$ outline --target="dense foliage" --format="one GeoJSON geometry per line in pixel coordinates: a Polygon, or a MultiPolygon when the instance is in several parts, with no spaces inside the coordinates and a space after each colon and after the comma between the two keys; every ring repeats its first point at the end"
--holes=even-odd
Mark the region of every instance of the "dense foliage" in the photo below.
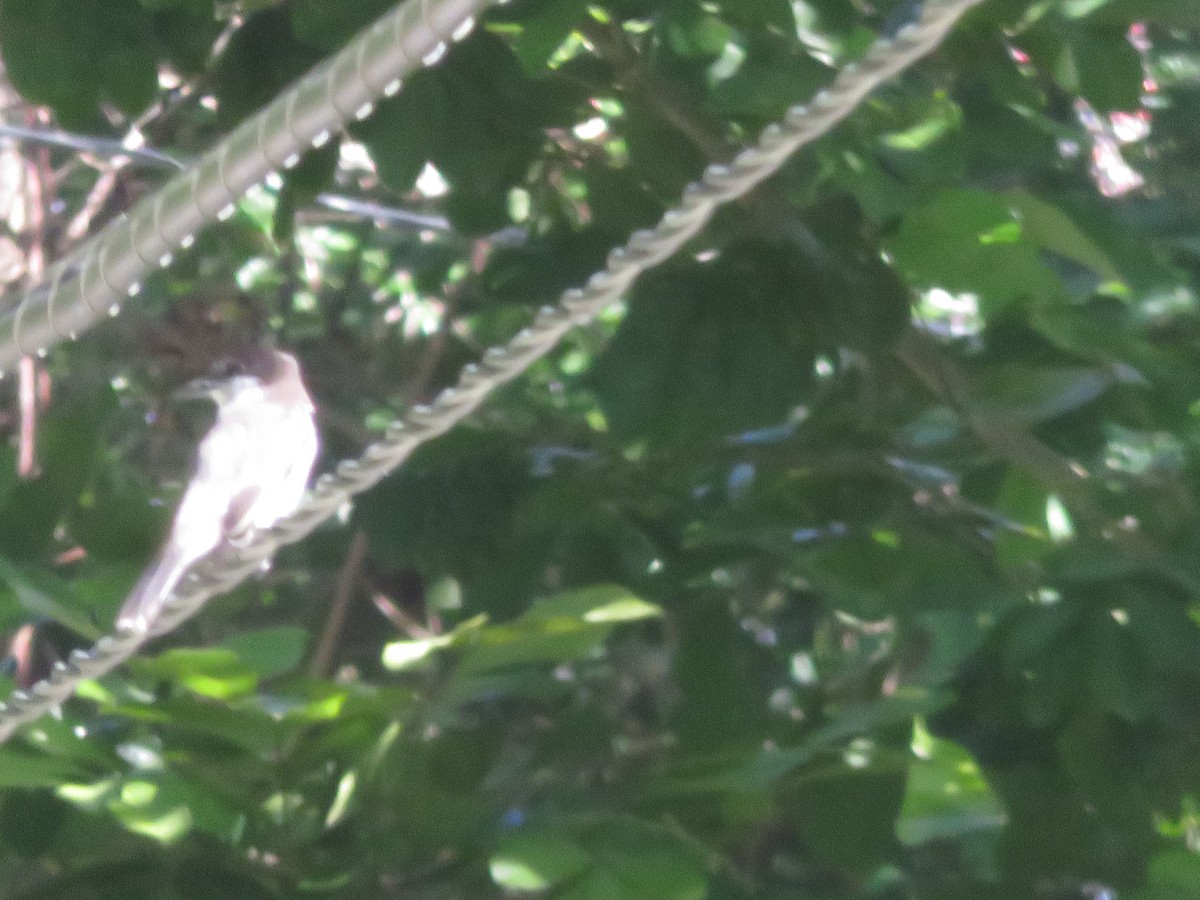
{"type": "MultiPolygon", "coordinates": [[[[1200,898],[1200,387],[1200,3],[1195,0],[985,0],[931,58],[895,80],[635,287],[628,298],[304,543],[284,551],[273,568],[0,749],[0,896],[7,898],[561,898],[565,900],[695,900],[715,898],[1200,898]]],[[[337,142],[262,189],[152,281],[123,314],[47,358],[34,431],[18,437],[17,391],[10,386],[0,462],[0,626],[12,632],[10,682],[29,683],[56,657],[101,635],[162,534],[205,416],[168,398],[235,338],[270,335],[299,354],[320,407],[325,467],[361,451],[386,424],[591,273],[632,230],[653,223],[709,161],[725,159],[917,10],[902,0],[521,0],[493,11],[467,40],[337,142]]],[[[8,299],[51,258],[161,183],[164,171],[139,158],[116,164],[101,142],[139,128],[151,149],[190,159],[388,7],[372,0],[0,0],[0,51],[13,91],[5,123],[56,127],[98,142],[84,151],[24,142],[0,145],[8,299]]]]}

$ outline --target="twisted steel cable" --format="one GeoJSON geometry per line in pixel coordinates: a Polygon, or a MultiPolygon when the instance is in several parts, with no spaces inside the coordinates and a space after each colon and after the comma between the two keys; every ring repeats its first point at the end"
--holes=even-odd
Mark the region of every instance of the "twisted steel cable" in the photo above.
{"type": "Polygon", "coordinates": [[[392,97],[401,87],[402,79],[424,65],[433,65],[445,55],[448,42],[460,40],[472,31],[476,14],[501,0],[406,0],[359,34],[345,48],[315,68],[183,172],[125,214],[113,220],[92,238],[52,266],[43,281],[26,293],[14,311],[0,319],[0,373],[13,367],[22,356],[44,356],[53,345],[73,337],[119,311],[120,301],[137,293],[146,274],[170,264],[176,251],[190,247],[199,228],[233,213],[237,200],[272,172],[293,167],[308,148],[322,146],[351,120],[367,118],[380,97],[392,97]]]}
{"type": "MultiPolygon", "coordinates": [[[[197,612],[209,597],[231,589],[266,564],[280,546],[301,540],[354,496],[370,488],[398,466],[421,444],[444,433],[476,409],[493,390],[515,379],[535,361],[549,352],[570,328],[590,322],[627,290],[638,275],[668,258],[705,225],[717,207],[738,198],[775,172],[796,149],[820,136],[848,115],[869,92],[936,47],[965,12],[983,0],[928,0],[919,20],[901,29],[893,38],[877,40],[860,63],[843,69],[828,89],[821,91],[808,106],[793,106],[780,122],[767,127],[756,144],[739,153],[732,163],[708,165],[700,181],[688,185],[678,206],[666,212],[654,229],[636,231],[625,245],[610,252],[605,268],[593,274],[584,287],[565,290],[558,305],[542,307],[531,324],[505,346],[488,349],[479,363],[466,366],[456,385],[443,391],[430,405],[414,407],[356,460],[342,461],[333,473],[322,476],[299,510],[272,528],[255,535],[247,547],[215,554],[199,562],[172,595],[152,634],[163,635],[197,612]]],[[[103,676],[134,653],[151,635],[130,630],[100,639],[89,651],[74,651],[65,663],[59,663],[50,677],[25,692],[15,692],[0,708],[0,743],[16,730],[67,699],[81,680],[103,676]]]]}

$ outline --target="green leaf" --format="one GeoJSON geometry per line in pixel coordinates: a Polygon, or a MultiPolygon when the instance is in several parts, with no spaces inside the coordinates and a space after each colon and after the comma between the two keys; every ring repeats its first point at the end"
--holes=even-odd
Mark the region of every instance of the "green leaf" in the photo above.
{"type": "Polygon", "coordinates": [[[895,839],[895,826],[905,795],[905,766],[893,755],[877,748],[869,762],[853,767],[840,762],[819,764],[797,774],[786,792],[788,816],[802,836],[811,852],[824,863],[863,873],[869,872],[890,856],[895,839]]]}
{"type": "Polygon", "coordinates": [[[295,211],[312,203],[319,194],[331,186],[338,161],[341,142],[333,139],[326,147],[306,152],[298,164],[286,173],[282,190],[280,191],[271,233],[278,243],[287,243],[293,238],[295,211]]]}
{"type": "Polygon", "coordinates": [[[972,380],[974,386],[970,402],[973,411],[990,422],[1017,425],[1031,425],[1071,412],[1101,396],[1117,380],[1112,372],[1098,369],[1074,368],[1038,369],[1025,365],[975,373],[972,380]]]}
{"type": "Polygon", "coordinates": [[[1114,282],[1122,281],[1121,276],[1105,251],[1061,209],[1030,193],[1023,191],[1014,191],[1006,195],[1007,202],[1018,217],[1025,237],[1043,249],[1088,268],[1105,279],[1114,282]]]}
{"type": "Polygon", "coordinates": [[[505,841],[489,858],[489,869],[493,881],[505,890],[519,893],[540,892],[552,889],[577,876],[592,864],[591,856],[570,838],[552,832],[524,830],[505,841]]]}
{"type": "Polygon", "coordinates": [[[86,773],[71,761],[38,754],[32,754],[9,748],[0,748],[0,788],[15,788],[54,787],[64,782],[84,778],[86,773]]]}
{"type": "Polygon", "coordinates": [[[553,627],[557,623],[565,620],[578,621],[589,624],[609,625],[662,616],[662,611],[658,606],[646,602],[620,586],[612,585],[600,585],[563,593],[536,601],[518,621],[518,626],[526,623],[546,627],[553,627]]]}
{"type": "Polygon", "coordinates": [[[903,805],[896,826],[897,837],[904,843],[911,846],[933,841],[962,841],[975,832],[996,832],[1006,821],[1003,808],[990,789],[975,761],[966,750],[950,742],[934,738],[918,722],[913,746],[918,759],[910,766],[903,805]]]}
{"type": "Polygon", "coordinates": [[[39,474],[34,478],[17,482],[0,501],[0,551],[15,559],[44,557],[55,544],[55,532],[60,526],[64,515],[78,504],[93,473],[105,444],[105,429],[116,406],[116,398],[112,390],[106,386],[63,398],[55,404],[39,419],[38,440],[39,474]]]}
{"type": "Polygon", "coordinates": [[[1200,858],[1191,850],[1173,849],[1164,851],[1154,856],[1150,863],[1145,885],[1132,891],[1130,895],[1131,900],[1200,900],[1200,858]]]}
{"type": "Polygon", "coordinates": [[[888,241],[888,248],[901,271],[918,290],[940,288],[953,294],[977,295],[986,314],[997,312],[1023,301],[1046,301],[1062,295],[1061,283],[1040,259],[1034,247],[1023,237],[1019,221],[1005,198],[976,191],[945,191],[923,207],[904,217],[896,236],[888,241]]]}
{"type": "Polygon", "coordinates": [[[510,44],[524,72],[532,77],[548,75],[548,65],[554,52],[559,49],[577,27],[587,21],[588,12],[584,0],[542,0],[535,4],[527,4],[498,11],[489,18],[489,24],[514,33],[510,44]]]}
{"type": "Polygon", "coordinates": [[[448,182],[449,192],[441,202],[458,230],[468,233],[485,233],[510,225],[507,194],[512,187],[523,183],[533,159],[543,144],[543,128],[573,126],[576,91],[532,83],[507,45],[494,35],[480,32],[458,45],[445,64],[415,73],[396,97],[381,103],[369,120],[355,125],[350,132],[369,147],[381,178],[396,190],[408,192],[427,161],[432,163],[448,182]]]}
{"type": "Polygon", "coordinates": [[[601,586],[567,593],[535,602],[526,613],[510,623],[475,629],[465,629],[456,636],[455,643],[464,647],[465,652],[456,673],[459,679],[518,666],[542,665],[584,659],[596,653],[616,624],[661,615],[659,609],[614,586],[601,586]]]}
{"type": "Polygon", "coordinates": [[[275,8],[251,15],[244,24],[233,32],[228,45],[218,58],[210,78],[219,101],[218,112],[219,120],[224,127],[231,128],[266,105],[282,88],[292,82],[320,59],[321,54],[310,46],[297,40],[287,8],[275,8]]]}
{"type": "Polygon", "coordinates": [[[143,677],[169,680],[198,695],[218,699],[229,699],[245,695],[254,690],[258,682],[257,673],[240,659],[232,650],[220,648],[196,649],[179,648],[167,651],[154,658],[134,660],[131,665],[135,672],[143,677]]]}
{"type": "Polygon", "coordinates": [[[1061,79],[1068,90],[1079,93],[1101,114],[1113,111],[1132,111],[1137,109],[1141,102],[1143,72],[1141,59],[1129,41],[1125,29],[1082,28],[1072,31],[1069,62],[1064,67],[1068,74],[1061,79]]]}
{"type": "Polygon", "coordinates": [[[158,90],[150,15],[134,0],[4,0],[0,5],[0,32],[3,36],[3,55],[8,77],[28,99],[53,107],[67,127],[93,128],[100,118],[99,104],[110,101],[130,115],[140,113],[152,102],[158,90]]]}
{"type": "Polygon", "coordinates": [[[95,640],[103,633],[96,625],[74,593],[73,586],[50,573],[42,571],[26,571],[17,567],[0,556],[0,581],[16,599],[18,608],[9,610],[9,627],[29,618],[47,618],[64,625],[85,637],[95,640]]]}
{"type": "Polygon", "coordinates": [[[344,3],[333,0],[298,0],[288,6],[296,37],[308,44],[326,50],[338,49],[362,29],[388,11],[394,4],[389,0],[357,0],[353,3],[344,3]]]}
{"type": "Polygon", "coordinates": [[[778,424],[806,397],[805,390],[812,380],[812,335],[803,315],[795,272],[784,249],[758,245],[729,248],[711,263],[663,268],[647,276],[635,289],[627,315],[608,349],[596,362],[590,377],[612,431],[623,440],[648,440],[656,444],[699,446],[743,431],[778,424]]]}
{"type": "Polygon", "coordinates": [[[599,900],[603,897],[609,900],[701,900],[708,892],[708,884],[701,861],[677,840],[633,820],[595,826],[580,835],[580,844],[594,860],[592,867],[580,876],[560,895],[571,900],[599,900]]]}
{"type": "Polygon", "coordinates": [[[308,630],[298,626],[278,626],[241,633],[226,640],[222,646],[233,653],[261,678],[270,678],[293,669],[301,662],[309,642],[308,630]]]}

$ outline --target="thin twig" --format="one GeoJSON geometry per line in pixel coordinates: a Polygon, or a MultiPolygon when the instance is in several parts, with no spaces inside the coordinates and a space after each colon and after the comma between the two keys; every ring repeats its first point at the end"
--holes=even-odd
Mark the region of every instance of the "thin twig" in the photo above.
{"type": "Polygon", "coordinates": [[[308,666],[308,674],[315,679],[328,676],[334,653],[342,632],[351,600],[365,560],[368,544],[365,532],[359,528],[354,534],[344,562],[338,574],[332,604],[308,666]]]}

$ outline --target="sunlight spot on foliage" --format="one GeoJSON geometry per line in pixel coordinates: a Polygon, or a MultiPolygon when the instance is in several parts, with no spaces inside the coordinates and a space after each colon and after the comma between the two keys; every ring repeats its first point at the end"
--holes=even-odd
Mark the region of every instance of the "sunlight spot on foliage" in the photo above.
{"type": "Polygon", "coordinates": [[[843,754],[843,758],[847,766],[853,769],[866,769],[871,763],[875,746],[874,741],[866,738],[857,738],[847,747],[843,754]]]}
{"type": "Polygon", "coordinates": [[[913,723],[913,732],[910,746],[914,754],[919,758],[927,760],[933,757],[934,739],[928,730],[922,718],[916,717],[913,723]]]}
{"type": "Polygon", "coordinates": [[[128,742],[118,745],[117,750],[118,755],[128,764],[135,769],[145,770],[160,769],[164,766],[162,756],[157,748],[143,743],[128,742]]]}
{"type": "Polygon", "coordinates": [[[126,782],[120,789],[120,802],[133,806],[143,806],[152,802],[158,793],[158,786],[148,781],[139,779],[126,782]]]}
{"type": "Polygon", "coordinates": [[[590,610],[583,615],[584,621],[591,623],[603,623],[626,622],[661,616],[662,612],[659,607],[632,596],[626,596],[590,610]]]}
{"type": "Polygon", "coordinates": [[[338,149],[339,157],[339,167],[345,170],[352,170],[371,173],[375,171],[375,165],[368,150],[362,143],[348,140],[343,140],[338,149]]]}
{"type": "Polygon", "coordinates": [[[235,279],[239,287],[245,291],[250,291],[264,278],[269,275],[271,267],[266,259],[259,257],[253,257],[240,267],[235,275],[235,279]]]}
{"type": "Polygon", "coordinates": [[[498,855],[492,858],[489,864],[489,869],[492,879],[498,884],[512,891],[539,891],[544,890],[550,886],[550,882],[538,873],[534,867],[522,861],[498,855]]]}
{"type": "MultiPolygon", "coordinates": [[[[1107,469],[1136,476],[1142,476],[1151,471],[1180,470],[1184,463],[1184,448],[1182,442],[1171,434],[1163,432],[1148,433],[1125,428],[1114,424],[1106,427],[1107,439],[1103,463],[1107,469]]],[[[1200,408],[1193,404],[1191,414],[1196,415],[1200,408]]]]}
{"type": "Polygon", "coordinates": [[[416,190],[429,199],[441,197],[447,194],[449,190],[449,186],[445,179],[436,167],[432,163],[427,162],[415,182],[416,190]]]}
{"type": "Polygon", "coordinates": [[[610,97],[591,97],[588,103],[603,116],[608,119],[618,118],[624,116],[625,112],[624,104],[620,100],[610,97]]]}
{"type": "Polygon", "coordinates": [[[608,125],[605,119],[599,116],[595,116],[575,125],[572,131],[579,140],[592,141],[603,138],[608,132],[608,125]]]}
{"type": "Polygon", "coordinates": [[[281,824],[287,820],[289,814],[303,808],[305,801],[304,797],[301,793],[280,791],[271,795],[262,805],[263,810],[269,814],[273,821],[281,824]]]}
{"type": "Polygon", "coordinates": [[[800,685],[812,685],[817,683],[818,677],[815,663],[810,653],[802,651],[791,656],[790,674],[793,680],[800,685]]]}
{"type": "Polygon", "coordinates": [[[883,136],[883,142],[894,149],[913,152],[925,149],[961,125],[962,115],[960,107],[943,92],[938,92],[934,98],[927,115],[904,130],[892,132],[883,136]]]}
{"type": "Polygon", "coordinates": [[[531,196],[528,190],[522,187],[514,187],[508,192],[507,203],[508,214],[511,220],[516,223],[522,223],[529,220],[532,204],[531,196]]]}
{"type": "Polygon", "coordinates": [[[334,799],[325,818],[325,828],[333,828],[346,816],[357,787],[357,773],[352,769],[343,774],[338,784],[334,799]]]}
{"type": "Polygon", "coordinates": [[[567,37],[551,55],[547,61],[548,69],[555,70],[571,60],[585,50],[587,44],[578,32],[572,32],[567,37]]]}
{"type": "Polygon", "coordinates": [[[971,293],[953,294],[942,288],[933,288],[924,292],[915,307],[913,317],[916,326],[939,336],[952,338],[973,337],[983,331],[984,321],[980,313],[978,295],[971,293]]]}
{"type": "Polygon", "coordinates": [[[564,353],[559,362],[559,369],[565,375],[573,376],[578,375],[587,370],[591,363],[593,358],[591,354],[581,349],[575,348],[564,353]]]}
{"type": "Polygon", "coordinates": [[[1193,314],[1198,310],[1197,295],[1187,285],[1177,285],[1172,288],[1151,292],[1143,297],[1139,308],[1143,314],[1151,319],[1168,318],[1176,315],[1193,314]]]}
{"type": "Polygon", "coordinates": [[[901,541],[899,536],[895,531],[884,529],[877,529],[872,534],[872,540],[876,543],[894,549],[900,547],[901,541]]]}
{"type": "Polygon", "coordinates": [[[381,657],[382,664],[391,671],[399,671],[410,667],[429,657],[435,650],[448,645],[452,639],[449,635],[418,640],[391,642],[384,647],[381,657]]]}
{"type": "Polygon", "coordinates": [[[588,426],[595,432],[604,433],[608,431],[609,427],[607,419],[602,411],[597,408],[590,409],[585,417],[588,426]]]}
{"type": "Polygon", "coordinates": [[[1012,221],[1000,224],[987,231],[980,233],[979,238],[980,243],[984,245],[1003,244],[1014,244],[1022,239],[1022,229],[1020,223],[1012,221]]]}
{"type": "Polygon", "coordinates": [[[836,46],[832,37],[820,30],[820,16],[806,0],[793,0],[792,5],[797,25],[797,36],[813,58],[826,65],[834,65],[836,61],[836,46]]]}
{"type": "Polygon", "coordinates": [[[158,67],[157,79],[160,89],[169,91],[179,88],[183,82],[181,76],[173,69],[167,65],[163,64],[158,67]]]}
{"type": "Polygon", "coordinates": [[[1046,519],[1049,535],[1054,542],[1059,543],[1069,540],[1075,536],[1075,530],[1070,515],[1063,503],[1056,495],[1051,495],[1047,498],[1046,507],[1046,519]]]}
{"type": "Polygon", "coordinates": [[[340,716],[349,696],[344,692],[336,692],[307,703],[284,710],[273,710],[264,702],[264,708],[275,718],[281,718],[285,715],[307,721],[322,721],[335,719],[340,716]]]}
{"type": "Polygon", "coordinates": [[[722,48],[720,55],[708,68],[708,79],[710,84],[717,84],[734,76],[741,68],[746,58],[746,51],[739,45],[732,41],[727,41],[722,48]]]}
{"type": "Polygon", "coordinates": [[[410,339],[420,336],[430,336],[440,331],[446,312],[446,306],[442,301],[434,299],[422,299],[418,298],[409,306],[404,317],[402,330],[405,337],[410,339]]]}
{"type": "Polygon", "coordinates": [[[95,808],[116,789],[116,778],[109,778],[90,784],[64,784],[57,787],[56,794],[61,798],[71,803],[84,808],[95,808]]]}
{"type": "Polygon", "coordinates": [[[122,817],[127,828],[131,831],[158,841],[163,844],[170,843],[180,838],[190,830],[193,821],[190,810],[185,806],[178,806],[164,814],[153,818],[144,818],[122,817]]]}

